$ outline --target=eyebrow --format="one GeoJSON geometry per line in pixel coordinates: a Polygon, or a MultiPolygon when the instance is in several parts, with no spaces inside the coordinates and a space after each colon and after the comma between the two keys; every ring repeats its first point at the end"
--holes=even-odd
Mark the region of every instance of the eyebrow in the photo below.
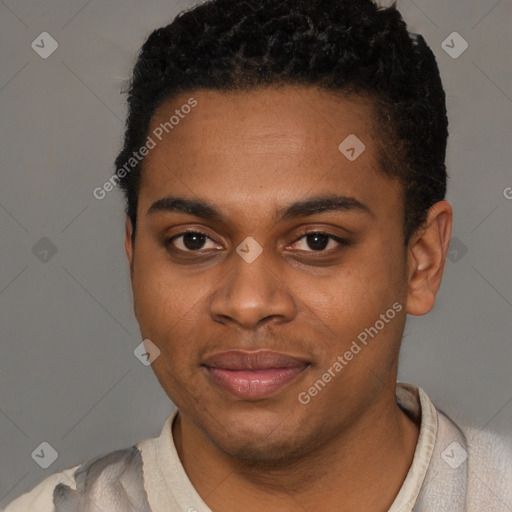
{"type": "MultiPolygon", "coordinates": [[[[275,213],[275,221],[280,222],[295,218],[312,216],[316,214],[328,212],[351,212],[353,211],[360,212],[375,218],[375,215],[369,207],[352,197],[336,195],[325,195],[323,196],[316,196],[303,200],[294,202],[284,207],[277,209],[275,213]]],[[[187,214],[207,220],[226,223],[226,216],[216,207],[207,201],[198,199],[193,199],[182,197],[165,197],[154,202],[148,210],[146,215],[150,215],[162,212],[177,212],[187,214]]]]}

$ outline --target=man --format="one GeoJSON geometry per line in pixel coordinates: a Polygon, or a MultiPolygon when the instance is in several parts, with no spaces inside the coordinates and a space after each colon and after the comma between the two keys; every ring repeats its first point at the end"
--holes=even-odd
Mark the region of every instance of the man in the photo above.
{"type": "Polygon", "coordinates": [[[125,140],[112,180],[122,187],[127,199],[125,247],[129,263],[136,315],[154,373],[178,410],[166,422],[159,437],[90,460],[51,476],[7,507],[6,511],[200,511],[364,511],[500,511],[512,508],[511,443],[489,433],[460,427],[433,406],[423,389],[396,381],[399,351],[407,315],[423,315],[432,310],[441,281],[451,233],[452,209],[445,199],[447,123],[445,97],[434,56],[420,35],[409,34],[396,7],[380,8],[369,0],[212,0],[179,15],[172,24],[152,33],[143,47],[133,73],[125,140]]]}

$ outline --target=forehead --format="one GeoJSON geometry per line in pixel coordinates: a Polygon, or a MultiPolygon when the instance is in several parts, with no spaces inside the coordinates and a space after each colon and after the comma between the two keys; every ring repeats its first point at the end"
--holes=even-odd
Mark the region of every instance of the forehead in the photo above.
{"type": "MultiPolygon", "coordinates": [[[[314,154],[337,151],[339,143],[349,134],[357,134],[369,143],[374,129],[372,104],[369,99],[353,95],[349,97],[315,88],[285,86],[280,88],[268,88],[246,92],[235,91],[227,92],[200,90],[187,94],[183,94],[164,103],[153,115],[150,125],[150,133],[155,132],[161,149],[172,147],[173,151],[179,151],[183,143],[187,144],[186,151],[192,149],[204,152],[223,154],[267,155],[277,157],[295,153],[314,154]],[[197,105],[192,108],[184,108],[192,101],[197,105]]],[[[367,156],[372,153],[371,148],[367,156]]]]}
{"type": "Polygon", "coordinates": [[[235,208],[242,204],[255,206],[265,198],[281,204],[303,196],[309,191],[317,195],[335,191],[347,196],[356,196],[363,202],[369,200],[380,186],[380,193],[391,184],[379,169],[372,104],[368,99],[356,96],[345,97],[315,88],[295,87],[288,86],[279,89],[270,88],[247,92],[224,92],[201,90],[183,94],[164,103],[152,116],[149,133],[156,145],[146,156],[143,166],[139,200],[143,208],[166,194],[207,198],[212,202],[235,208]],[[183,105],[194,105],[191,109],[183,105]]]}

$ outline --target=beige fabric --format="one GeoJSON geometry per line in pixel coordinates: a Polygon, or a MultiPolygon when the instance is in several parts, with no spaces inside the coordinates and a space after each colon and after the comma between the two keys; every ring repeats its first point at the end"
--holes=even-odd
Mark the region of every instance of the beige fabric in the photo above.
{"type": "Polygon", "coordinates": [[[58,484],[63,483],[69,486],[73,489],[76,489],[76,484],[73,477],[74,472],[81,466],[79,465],[66,469],[61,472],[53,474],[43,480],[30,491],[24,494],[9,504],[3,512],[54,512],[53,499],[53,490],[58,484]]]}

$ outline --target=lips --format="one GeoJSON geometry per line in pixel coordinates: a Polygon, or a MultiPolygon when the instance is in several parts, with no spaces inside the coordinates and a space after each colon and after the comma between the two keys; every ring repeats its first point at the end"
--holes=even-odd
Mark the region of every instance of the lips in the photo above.
{"type": "Polygon", "coordinates": [[[213,383],[237,397],[249,400],[255,400],[265,398],[284,388],[297,378],[309,365],[307,360],[276,352],[263,350],[255,352],[232,351],[219,353],[209,357],[203,363],[213,383]]]}

